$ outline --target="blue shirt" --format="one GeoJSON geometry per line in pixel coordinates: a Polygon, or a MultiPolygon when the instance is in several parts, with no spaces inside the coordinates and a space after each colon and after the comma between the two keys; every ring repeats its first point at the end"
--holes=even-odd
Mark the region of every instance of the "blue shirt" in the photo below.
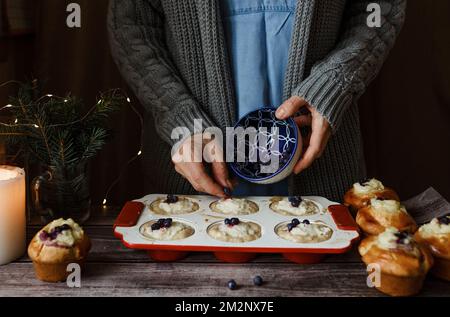
{"type": "MultiPolygon", "coordinates": [[[[295,14],[296,0],[221,0],[222,12],[232,71],[236,96],[237,114],[239,119],[247,113],[265,106],[277,107],[283,102],[282,95],[284,76],[287,65],[289,48],[295,14]]],[[[287,179],[275,184],[267,185],[258,185],[239,179],[239,184],[232,195],[287,195],[288,191],[287,179]]]]}

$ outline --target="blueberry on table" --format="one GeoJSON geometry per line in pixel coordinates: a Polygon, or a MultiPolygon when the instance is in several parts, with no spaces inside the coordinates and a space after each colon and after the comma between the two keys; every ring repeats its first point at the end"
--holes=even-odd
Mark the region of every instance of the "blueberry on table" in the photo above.
{"type": "Polygon", "coordinates": [[[306,219],[305,220],[304,219],[302,223],[308,225],[310,224],[310,221],[306,219]]]}
{"type": "Polygon", "coordinates": [[[236,284],[235,280],[231,279],[233,280],[228,281],[227,285],[230,290],[235,290],[237,287],[237,282],[236,284]]]}
{"type": "Polygon", "coordinates": [[[291,223],[295,226],[299,225],[300,223],[299,219],[295,218],[293,219],[292,219],[291,223]]]}
{"type": "Polygon", "coordinates": [[[261,286],[263,284],[263,280],[261,276],[258,275],[254,277],[253,280],[254,285],[259,286],[261,286]]]}
{"type": "Polygon", "coordinates": [[[176,195],[168,194],[166,199],[165,202],[169,204],[174,203],[176,203],[178,201],[178,197],[176,195]]]}
{"type": "Polygon", "coordinates": [[[240,222],[241,221],[237,218],[232,218],[230,219],[231,225],[235,226],[233,225],[238,225],[240,222]]]}
{"type": "Polygon", "coordinates": [[[227,225],[231,225],[231,220],[229,218],[225,218],[224,220],[224,224],[227,225]]]}

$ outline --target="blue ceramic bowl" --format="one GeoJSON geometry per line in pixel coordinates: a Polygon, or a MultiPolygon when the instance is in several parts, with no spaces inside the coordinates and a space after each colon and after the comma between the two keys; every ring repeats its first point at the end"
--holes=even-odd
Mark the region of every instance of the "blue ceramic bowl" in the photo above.
{"type": "Polygon", "coordinates": [[[296,123],[290,118],[286,120],[278,120],[275,116],[276,109],[272,108],[262,108],[258,110],[250,112],[239,120],[234,128],[236,129],[240,127],[244,129],[253,128],[256,133],[251,137],[234,136],[234,159],[230,166],[233,172],[240,177],[250,182],[261,184],[269,184],[278,182],[287,177],[292,173],[293,169],[301,154],[302,144],[300,132],[296,123]],[[278,127],[278,133],[273,129],[278,127]],[[240,161],[237,160],[240,154],[240,161]]]}

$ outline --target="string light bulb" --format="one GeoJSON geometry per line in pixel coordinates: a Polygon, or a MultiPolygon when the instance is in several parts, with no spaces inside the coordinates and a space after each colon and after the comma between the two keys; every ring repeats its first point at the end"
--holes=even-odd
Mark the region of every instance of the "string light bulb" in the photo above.
{"type": "Polygon", "coordinates": [[[103,203],[101,203],[105,206],[107,202],[107,200],[105,197],[103,200],[103,203]]]}
{"type": "Polygon", "coordinates": [[[10,108],[14,106],[12,104],[8,104],[3,108],[10,108]]]}
{"type": "Polygon", "coordinates": [[[131,99],[128,97],[127,96],[126,101],[129,103],[131,103],[131,99]]]}
{"type": "Polygon", "coordinates": [[[142,153],[142,152],[141,149],[137,154],[139,157],[142,153]]]}
{"type": "Polygon", "coordinates": [[[52,98],[53,96],[53,94],[48,94],[46,95],[48,98],[52,98]]]}

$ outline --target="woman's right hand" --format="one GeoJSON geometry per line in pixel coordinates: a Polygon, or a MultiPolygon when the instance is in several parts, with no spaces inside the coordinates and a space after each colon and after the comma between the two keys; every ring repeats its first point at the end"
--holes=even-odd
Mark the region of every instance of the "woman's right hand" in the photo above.
{"type": "Polygon", "coordinates": [[[175,170],[186,179],[188,180],[195,190],[215,196],[223,198],[227,197],[224,188],[228,188],[232,190],[234,186],[234,182],[230,179],[227,167],[225,163],[222,146],[214,140],[204,140],[201,134],[197,134],[186,139],[172,156],[172,160],[175,166],[175,170]],[[210,161],[212,174],[210,177],[205,168],[205,164],[210,161]]]}

